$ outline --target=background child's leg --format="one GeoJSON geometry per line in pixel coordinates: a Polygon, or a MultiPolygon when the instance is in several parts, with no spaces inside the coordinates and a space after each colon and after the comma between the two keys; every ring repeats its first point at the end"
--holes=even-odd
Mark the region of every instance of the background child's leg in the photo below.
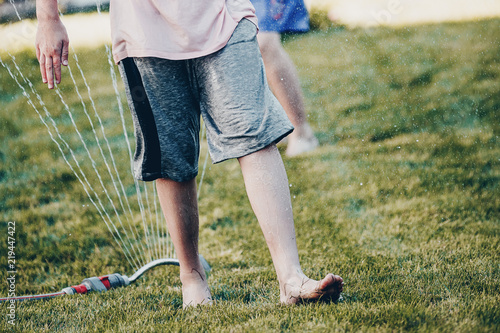
{"type": "Polygon", "coordinates": [[[342,288],[342,278],[330,274],[321,281],[315,281],[307,278],[302,271],[300,266],[297,247],[289,187],[286,172],[280,154],[274,144],[266,148],[249,155],[239,158],[245,182],[247,193],[264,235],[275,267],[280,285],[280,293],[281,301],[285,303],[294,303],[301,299],[316,299],[323,295],[337,298],[342,288]]]}
{"type": "Polygon", "coordinates": [[[281,45],[280,34],[276,32],[259,32],[258,37],[258,41],[264,62],[268,82],[272,91],[286,112],[295,129],[293,133],[288,136],[288,146],[286,154],[289,156],[294,156],[312,150],[318,146],[318,142],[313,133],[307,120],[302,91],[294,64],[289,56],[281,45]]]}
{"type": "Polygon", "coordinates": [[[199,260],[198,253],[198,242],[199,224],[195,177],[191,180],[186,182],[177,182],[167,179],[157,179],[156,184],[161,206],[167,222],[167,227],[174,245],[175,250],[180,263],[180,276],[182,284],[184,307],[197,305],[211,303],[211,295],[208,286],[204,270],[199,260]]]}

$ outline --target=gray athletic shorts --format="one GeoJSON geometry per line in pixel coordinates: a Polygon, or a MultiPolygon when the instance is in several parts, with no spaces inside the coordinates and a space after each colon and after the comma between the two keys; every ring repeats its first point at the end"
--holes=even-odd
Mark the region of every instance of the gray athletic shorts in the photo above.
{"type": "Polygon", "coordinates": [[[169,60],[149,57],[141,58],[126,58],[120,62],[120,71],[125,84],[128,102],[132,113],[135,128],[136,148],[134,159],[134,175],[137,179],[149,181],[159,178],[166,178],[181,182],[196,177],[198,170],[200,119],[200,113],[207,128],[207,139],[210,154],[213,164],[232,158],[238,158],[257,151],[280,140],[291,132],[293,128],[283,109],[268,87],[263,64],[256,38],[257,29],[252,22],[243,19],[238,25],[228,43],[223,49],[207,56],[186,60],[169,60]]]}

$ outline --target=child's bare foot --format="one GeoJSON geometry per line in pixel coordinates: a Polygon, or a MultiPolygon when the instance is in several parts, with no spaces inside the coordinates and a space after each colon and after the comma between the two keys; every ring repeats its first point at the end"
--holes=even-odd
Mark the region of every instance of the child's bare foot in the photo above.
{"type": "Polygon", "coordinates": [[[212,299],[205,275],[203,270],[199,271],[194,269],[189,273],[185,274],[181,274],[182,287],[183,303],[183,307],[184,309],[188,307],[202,305],[212,305],[212,299]]]}
{"type": "Polygon", "coordinates": [[[304,276],[301,278],[296,278],[289,281],[280,288],[281,292],[280,299],[283,304],[293,304],[310,301],[335,301],[339,299],[341,291],[343,290],[343,280],[340,276],[329,273],[324,279],[317,281],[308,278],[304,276]]]}

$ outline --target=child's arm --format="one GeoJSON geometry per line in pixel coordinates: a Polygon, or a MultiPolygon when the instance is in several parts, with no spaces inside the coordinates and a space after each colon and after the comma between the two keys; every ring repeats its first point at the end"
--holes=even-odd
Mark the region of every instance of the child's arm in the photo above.
{"type": "Polygon", "coordinates": [[[65,66],[68,64],[68,51],[69,40],[66,29],[60,20],[57,4],[57,0],[36,0],[36,8],[38,23],[38,28],[36,38],[36,54],[39,62],[43,82],[48,84],[48,88],[51,89],[54,87],[54,75],[56,84],[59,84],[61,80],[61,64],[65,66]]]}

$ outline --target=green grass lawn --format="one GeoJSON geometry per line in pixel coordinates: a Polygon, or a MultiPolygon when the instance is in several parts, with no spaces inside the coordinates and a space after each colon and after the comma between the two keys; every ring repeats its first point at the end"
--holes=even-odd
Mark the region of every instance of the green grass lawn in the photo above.
{"type": "MultiPolygon", "coordinates": [[[[237,161],[208,166],[200,194],[200,251],[213,267],[209,280],[216,303],[214,307],[183,311],[177,267],[155,267],[131,286],[99,294],[77,295],[42,301],[16,303],[16,328],[20,331],[267,331],[498,331],[500,327],[500,110],[500,19],[479,22],[442,24],[407,28],[346,29],[338,28],[285,38],[284,45],[298,67],[311,123],[321,143],[319,150],[299,158],[284,159],[288,172],[296,224],[298,245],[305,273],[316,279],[331,271],[344,277],[345,286],[342,300],[336,304],[315,304],[293,307],[279,306],[277,281],[265,243],[246,196],[237,161]]],[[[131,275],[134,271],[108,229],[32,106],[5,67],[0,66],[0,276],[7,281],[8,221],[16,221],[16,295],[55,292],[88,278],[116,272],[131,275]]],[[[127,152],[105,49],[76,51],[89,85],[130,200],[137,196],[132,185],[127,152]]],[[[15,55],[24,76],[32,82],[92,183],[99,184],[84,148],[58,95],[42,87],[37,62],[32,52],[15,55]]],[[[100,156],[94,137],[104,140],[97,125],[95,137],[67,69],[60,89],[92,156],[100,156]]],[[[86,87],[72,58],[70,66],[90,117],[97,123],[86,87]]],[[[1,54],[2,60],[25,88],[46,122],[42,107],[15,68],[9,55],[1,54]]],[[[101,171],[104,185],[112,183],[101,160],[96,158],[96,168],[101,171]]],[[[1,330],[8,329],[6,304],[1,304],[1,330]]],[[[143,218],[134,203],[132,224],[141,225],[143,218]]],[[[8,284],[0,283],[0,296],[7,296],[8,284]]],[[[125,103],[122,85],[119,81],[120,99],[125,103]]],[[[63,147],[64,157],[71,160],[70,151],[63,147]]],[[[206,149],[204,145],[199,163],[203,164],[206,149]]],[[[146,235],[139,233],[134,241],[140,242],[146,235]]]]}

